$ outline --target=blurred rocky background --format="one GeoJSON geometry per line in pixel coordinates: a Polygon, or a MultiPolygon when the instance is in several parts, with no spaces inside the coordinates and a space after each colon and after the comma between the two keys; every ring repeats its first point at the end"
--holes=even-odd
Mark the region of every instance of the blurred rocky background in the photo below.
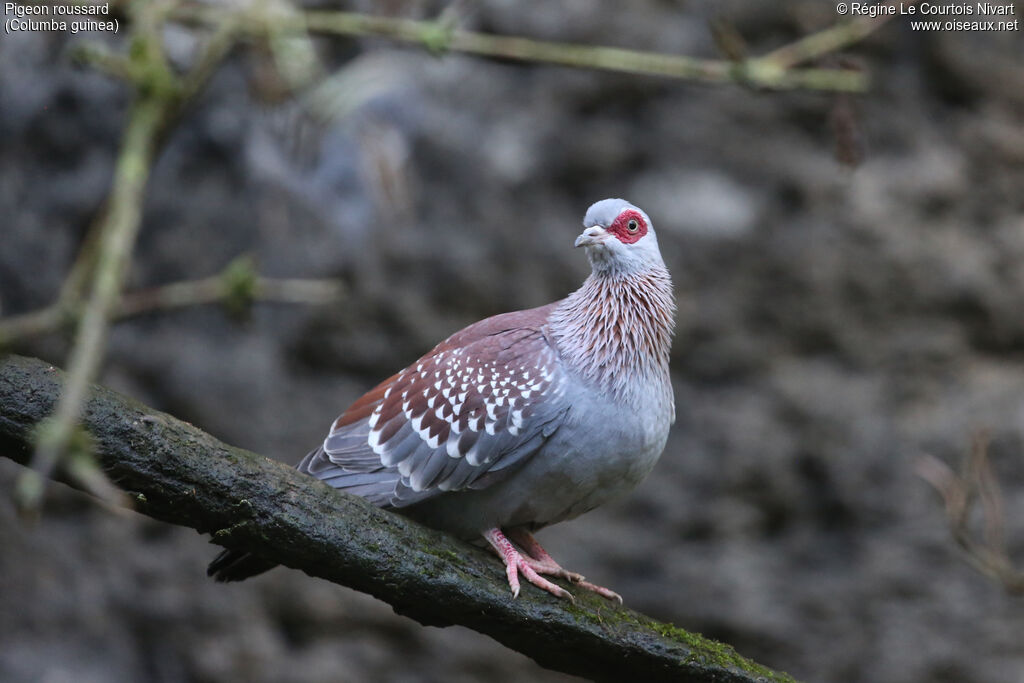
{"type": "MultiPolygon", "coordinates": [[[[249,52],[234,55],[168,141],[151,181],[130,289],[214,274],[239,254],[251,254],[267,276],[341,278],[349,294],[335,307],[259,305],[241,322],[212,307],[147,315],[116,325],[101,381],[237,445],[296,463],[351,400],[461,326],[493,313],[547,303],[575,289],[589,269],[572,245],[588,203],[607,196],[624,196],[650,213],[676,284],[680,308],[673,360],[678,419],[662,462],[631,498],[540,534],[564,565],[620,592],[630,607],[734,644],[740,652],[807,681],[1016,683],[1024,679],[1024,603],[970,567],[951,539],[939,495],[914,472],[915,459],[930,454],[956,467],[979,429],[989,430],[991,463],[1003,489],[1009,555],[1024,564],[1024,38],[1021,33],[917,32],[898,19],[842,57],[871,70],[874,89],[866,96],[768,92],[427,53],[381,41],[315,40],[330,81],[312,97],[277,101],[274,79],[249,52]]],[[[19,467],[0,461],[0,681],[569,681],[469,630],[423,628],[369,597],[283,568],[241,584],[214,585],[203,570],[217,549],[193,531],[108,511],[70,490],[53,486],[43,518],[33,527],[19,521],[8,496],[19,467]]],[[[0,306],[4,315],[32,310],[52,302],[107,190],[127,102],[126,87],[68,62],[69,36],[41,32],[0,38],[0,306]]],[[[835,22],[832,2],[514,2],[490,0],[463,6],[465,27],[513,35],[717,57],[710,22],[728,21],[756,55],[835,22]]],[[[14,349],[64,365],[68,339],[52,334],[14,349]]],[[[354,7],[415,17],[435,17],[442,5],[400,1],[354,7]]],[[[166,35],[172,53],[192,49],[184,29],[166,35]]]]}

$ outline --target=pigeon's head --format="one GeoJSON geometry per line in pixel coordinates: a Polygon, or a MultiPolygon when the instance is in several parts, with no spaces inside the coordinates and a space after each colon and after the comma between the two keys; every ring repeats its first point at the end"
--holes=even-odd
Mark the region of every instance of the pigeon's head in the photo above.
{"type": "Polygon", "coordinates": [[[584,230],[575,241],[575,247],[584,246],[595,272],[620,273],[624,274],[644,271],[654,267],[664,266],[651,220],[644,211],[622,199],[611,198],[595,202],[587,211],[583,222],[584,230]]]}

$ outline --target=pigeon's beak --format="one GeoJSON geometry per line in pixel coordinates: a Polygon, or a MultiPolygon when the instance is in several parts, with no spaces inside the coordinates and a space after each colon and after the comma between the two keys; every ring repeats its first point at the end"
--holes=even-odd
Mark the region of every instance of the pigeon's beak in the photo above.
{"type": "Polygon", "coordinates": [[[607,232],[604,228],[596,225],[586,228],[577,238],[574,245],[575,247],[595,245],[603,242],[607,232]]]}

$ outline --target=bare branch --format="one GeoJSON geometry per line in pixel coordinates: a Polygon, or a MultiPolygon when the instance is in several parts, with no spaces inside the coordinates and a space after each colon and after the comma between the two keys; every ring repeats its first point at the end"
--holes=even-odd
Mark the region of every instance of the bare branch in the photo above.
{"type": "Polygon", "coordinates": [[[94,378],[103,356],[109,319],[117,303],[141,219],[142,197],[155,151],[155,138],[166,115],[162,99],[151,97],[139,97],[132,107],[115,170],[115,177],[91,292],[76,333],[76,340],[69,359],[68,385],[55,409],[55,420],[48,429],[42,432],[30,468],[18,482],[16,499],[20,508],[30,513],[38,509],[42,498],[43,479],[49,476],[69,444],[88,385],[94,378]]]}
{"type": "MultiPolygon", "coordinates": [[[[211,304],[223,304],[233,311],[260,302],[305,305],[323,305],[340,301],[346,291],[340,280],[326,279],[271,278],[252,273],[249,282],[239,284],[228,277],[234,262],[220,274],[204,278],[176,282],[123,294],[111,318],[114,322],[143,314],[211,304]]],[[[18,340],[62,330],[70,326],[78,314],[75,308],[66,308],[59,302],[33,312],[0,318],[0,349],[18,340]]]]}
{"type": "MultiPolygon", "coordinates": [[[[781,68],[788,69],[798,65],[838,51],[858,42],[888,23],[896,14],[882,13],[875,17],[863,16],[841,22],[827,29],[811,34],[763,55],[762,60],[772,62],[781,68]]],[[[906,6],[916,4],[916,1],[902,3],[906,6]]]]}
{"type": "Polygon", "coordinates": [[[1000,582],[1010,594],[1024,594],[1024,572],[1015,568],[1005,546],[1004,530],[1005,518],[1002,496],[988,456],[989,436],[983,430],[974,436],[972,445],[959,475],[940,460],[930,455],[919,456],[915,464],[917,473],[937,490],[943,499],[951,532],[958,545],[965,551],[967,561],[980,572],[1000,582]],[[970,519],[976,498],[981,502],[983,527],[980,541],[971,530],[970,519]]]}
{"type": "MultiPolygon", "coordinates": [[[[534,40],[526,38],[488,34],[454,28],[450,21],[427,21],[336,11],[301,11],[274,17],[273,29],[350,36],[379,36],[402,42],[422,45],[434,52],[454,51],[491,57],[717,83],[736,83],[768,89],[801,89],[859,92],[867,89],[867,76],[860,71],[847,69],[793,68],[785,63],[785,53],[772,53],[773,59],[759,58],[742,61],[717,60],[602,46],[590,46],[534,40]]],[[[271,27],[267,17],[258,10],[227,10],[213,7],[193,5],[178,8],[169,14],[172,19],[188,23],[215,26],[231,20],[250,36],[265,36],[271,27]]],[[[871,32],[862,30],[844,33],[844,40],[836,43],[842,47],[871,32]]],[[[801,55],[821,48],[813,46],[799,50],[801,55]]]]}
{"type": "MultiPolygon", "coordinates": [[[[152,166],[165,132],[187,102],[202,89],[234,42],[234,24],[229,21],[219,26],[183,82],[172,73],[164,55],[160,30],[166,8],[155,3],[138,0],[127,7],[133,18],[133,37],[129,57],[122,57],[96,47],[86,47],[78,56],[118,77],[128,79],[136,91],[116,164],[111,190],[103,210],[55,304],[37,314],[22,318],[6,330],[0,329],[0,342],[8,341],[11,331],[35,333],[45,325],[60,326],[89,286],[85,307],[77,321],[77,329],[69,360],[68,385],[56,407],[53,420],[39,432],[31,468],[16,483],[15,499],[23,513],[34,514],[41,504],[46,479],[51,475],[70,445],[88,384],[94,379],[104,354],[108,326],[117,310],[126,273],[141,222],[143,196],[152,166]]],[[[78,482],[97,495],[108,496],[113,490],[94,467],[90,471],[86,454],[77,460],[78,482]]]]}
{"type": "MultiPolygon", "coordinates": [[[[234,295],[226,288],[222,275],[174,283],[126,294],[122,299],[117,315],[120,319],[155,311],[164,311],[193,306],[223,303],[234,295]]],[[[251,295],[243,304],[257,301],[296,304],[325,304],[339,301],[345,291],[339,281],[326,279],[286,279],[255,277],[253,281],[251,295]]]]}

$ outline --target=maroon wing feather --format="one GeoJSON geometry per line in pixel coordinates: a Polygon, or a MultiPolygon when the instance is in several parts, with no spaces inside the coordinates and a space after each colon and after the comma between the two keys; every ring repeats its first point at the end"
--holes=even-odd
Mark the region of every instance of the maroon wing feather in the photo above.
{"type": "Polygon", "coordinates": [[[511,469],[537,451],[558,427],[568,407],[563,395],[561,364],[542,329],[554,304],[540,308],[496,316],[470,326],[448,338],[416,362],[383,382],[359,399],[337,419],[323,445],[302,462],[299,468],[335,486],[363,496],[379,505],[402,507],[444,492],[487,486],[507,475],[511,469]]]}

